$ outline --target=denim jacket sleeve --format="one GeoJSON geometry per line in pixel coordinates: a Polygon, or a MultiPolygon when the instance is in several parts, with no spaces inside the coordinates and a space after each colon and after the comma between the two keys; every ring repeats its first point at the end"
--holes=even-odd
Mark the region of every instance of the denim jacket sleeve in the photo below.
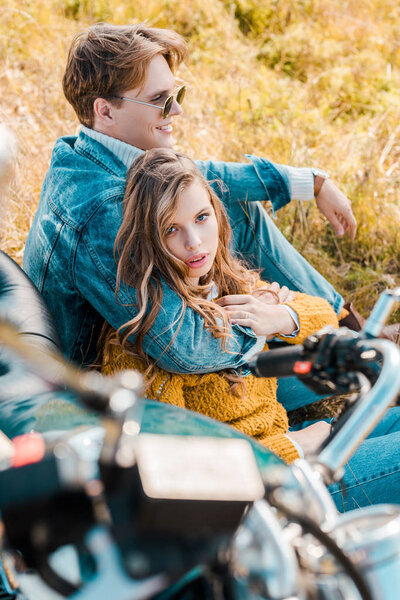
{"type": "MultiPolygon", "coordinates": [[[[245,362],[244,357],[256,343],[256,338],[251,330],[234,327],[234,335],[227,350],[222,349],[220,340],[215,339],[210,332],[205,329],[202,317],[192,309],[187,309],[181,322],[182,301],[166,284],[163,288],[163,305],[151,330],[145,337],[144,350],[157,361],[160,367],[173,372],[199,373],[239,367],[245,362]]],[[[87,223],[78,246],[75,262],[76,285],[83,297],[116,329],[129,320],[135,313],[133,306],[135,295],[132,289],[121,291],[118,304],[114,299],[116,266],[109,249],[113,247],[117,231],[108,226],[104,232],[104,223],[112,224],[121,221],[110,212],[112,203],[108,201],[87,223]]],[[[246,198],[250,201],[270,200],[275,210],[288,203],[290,199],[288,184],[281,172],[274,164],[263,158],[250,157],[251,163],[233,163],[210,161],[196,163],[208,180],[222,180],[224,188],[223,197],[228,189],[230,203],[246,198]]]]}
{"type": "Polygon", "coordinates": [[[224,186],[223,191],[229,190],[230,200],[264,201],[269,200],[275,212],[291,201],[288,177],[284,165],[276,165],[264,158],[246,154],[251,163],[242,163],[211,161],[196,161],[197,167],[209,181],[222,180],[224,186]]]}
{"type": "MultiPolygon", "coordinates": [[[[205,327],[203,318],[195,311],[187,308],[181,322],[182,300],[168,286],[164,284],[162,305],[151,331],[145,336],[144,345],[145,352],[158,361],[160,367],[172,372],[182,372],[191,373],[210,372],[227,368],[238,368],[244,361],[244,356],[256,342],[256,338],[250,329],[245,330],[235,326],[235,330],[227,351],[222,349],[220,340],[215,338],[205,327]]],[[[119,220],[115,218],[115,213],[118,209],[116,199],[104,203],[86,224],[76,248],[74,269],[75,285],[81,295],[116,329],[131,319],[135,314],[135,292],[133,288],[121,287],[117,303],[115,296],[116,264],[112,251],[119,220]]]]}

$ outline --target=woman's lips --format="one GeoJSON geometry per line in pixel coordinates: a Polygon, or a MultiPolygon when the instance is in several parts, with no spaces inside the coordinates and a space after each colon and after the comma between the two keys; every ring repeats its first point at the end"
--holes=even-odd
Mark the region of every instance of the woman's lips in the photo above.
{"type": "Polygon", "coordinates": [[[206,263],[208,259],[208,255],[206,254],[200,254],[193,256],[188,259],[185,261],[187,265],[191,268],[198,268],[202,267],[206,263]]]}

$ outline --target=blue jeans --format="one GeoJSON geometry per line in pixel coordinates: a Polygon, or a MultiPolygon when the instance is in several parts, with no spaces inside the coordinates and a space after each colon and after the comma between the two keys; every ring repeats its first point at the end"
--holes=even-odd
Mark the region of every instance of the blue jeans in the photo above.
{"type": "Polygon", "coordinates": [[[279,401],[285,408],[288,412],[311,404],[328,396],[325,395],[319,395],[309,389],[300,381],[295,377],[288,377],[286,378],[278,378],[277,397],[279,401]]]}
{"type": "Polygon", "coordinates": [[[400,504],[400,406],[389,409],[380,422],[370,434],[361,444],[345,466],[345,472],[341,483],[336,483],[327,487],[339,511],[346,512],[361,507],[373,504],[386,503],[400,504]]]}

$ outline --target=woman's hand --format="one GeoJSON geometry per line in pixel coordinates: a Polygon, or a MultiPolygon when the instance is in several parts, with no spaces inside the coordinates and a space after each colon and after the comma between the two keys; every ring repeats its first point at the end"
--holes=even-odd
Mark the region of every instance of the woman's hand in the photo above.
{"type": "Polygon", "coordinates": [[[273,282],[257,289],[250,295],[257,298],[267,304],[281,304],[292,301],[295,297],[294,292],[290,290],[285,286],[280,287],[280,286],[277,282],[273,282]]]}
{"type": "Polygon", "coordinates": [[[297,326],[286,308],[280,304],[273,304],[267,303],[262,299],[249,295],[241,294],[243,295],[227,295],[215,301],[228,312],[232,323],[251,328],[256,335],[265,335],[268,339],[278,334],[291,335],[297,328],[297,326]]]}
{"type": "Polygon", "coordinates": [[[328,437],[331,431],[331,425],[324,421],[319,421],[299,431],[290,431],[287,435],[299,444],[303,450],[305,457],[315,454],[318,449],[321,445],[328,437]]]}

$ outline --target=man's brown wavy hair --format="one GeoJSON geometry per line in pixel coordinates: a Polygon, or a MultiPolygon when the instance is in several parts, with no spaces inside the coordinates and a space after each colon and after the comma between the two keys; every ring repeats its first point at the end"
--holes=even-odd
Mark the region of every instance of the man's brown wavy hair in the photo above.
{"type": "Polygon", "coordinates": [[[94,119],[93,103],[100,96],[119,106],[122,101],[118,99],[113,99],[112,96],[122,96],[125,91],[144,86],[150,61],[158,54],[163,55],[173,73],[187,55],[186,43],[182,36],[171,30],[149,27],[143,24],[121,26],[99,23],[78,34],[73,40],[68,56],[66,68],[63,78],[63,88],[65,96],[74,109],[80,122],[86,126],[92,128],[94,119]]]}

